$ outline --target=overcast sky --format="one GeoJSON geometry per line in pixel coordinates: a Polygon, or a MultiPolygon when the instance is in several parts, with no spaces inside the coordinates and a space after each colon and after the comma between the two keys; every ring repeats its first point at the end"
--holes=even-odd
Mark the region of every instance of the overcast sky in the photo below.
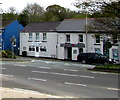
{"type": "Polygon", "coordinates": [[[56,4],[57,4],[63,7],[68,8],[72,10],[78,9],[72,4],[76,2],[76,0],[0,0],[0,3],[3,3],[1,4],[0,5],[0,9],[1,8],[4,10],[6,10],[10,8],[11,7],[15,7],[19,12],[24,9],[24,6],[25,8],[27,4],[30,3],[37,3],[44,8],[45,8],[51,5],[56,4]]]}

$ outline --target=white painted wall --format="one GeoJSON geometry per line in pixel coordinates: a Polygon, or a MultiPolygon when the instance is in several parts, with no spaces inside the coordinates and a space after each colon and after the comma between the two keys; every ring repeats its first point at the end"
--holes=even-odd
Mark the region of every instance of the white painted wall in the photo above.
{"type": "Polygon", "coordinates": [[[29,42],[29,33],[20,33],[20,55],[22,55],[22,51],[27,51],[27,55],[30,56],[35,56],[35,51],[29,51],[29,46],[34,46],[34,47],[38,46],[39,48],[39,57],[54,57],[52,56],[56,57],[56,52],[57,38],[57,33],[55,32],[50,32],[48,33],[47,34],[47,41],[45,42],[43,42],[43,37],[42,33],[38,33],[40,34],[40,37],[39,42],[35,42],[36,38],[35,40],[35,33],[33,33],[33,41],[31,42],[29,42]],[[41,52],[40,50],[40,46],[44,46],[48,49],[47,50],[46,52],[41,52]],[[23,47],[26,47],[26,50],[23,50],[23,47]]]}

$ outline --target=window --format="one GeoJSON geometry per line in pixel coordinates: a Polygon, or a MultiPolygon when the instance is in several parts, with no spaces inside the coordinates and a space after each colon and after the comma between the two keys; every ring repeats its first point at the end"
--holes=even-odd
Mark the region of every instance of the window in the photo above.
{"type": "Polygon", "coordinates": [[[101,54],[101,52],[100,48],[95,48],[95,53],[97,53],[101,54]]]}
{"type": "Polygon", "coordinates": [[[83,35],[79,35],[79,42],[83,42],[83,35]]]}
{"type": "Polygon", "coordinates": [[[23,50],[26,50],[26,47],[23,47],[23,50]]]}
{"type": "Polygon", "coordinates": [[[40,51],[45,52],[47,51],[46,48],[47,47],[41,46],[40,49],[40,51]]]}
{"type": "Polygon", "coordinates": [[[29,33],[29,40],[32,40],[32,33],[29,33]]]}
{"type": "Polygon", "coordinates": [[[35,51],[35,50],[34,46],[29,46],[29,51],[35,51]]]}
{"type": "Polygon", "coordinates": [[[47,33],[43,33],[43,41],[46,41],[47,39],[47,33]]]}
{"type": "Polygon", "coordinates": [[[36,33],[36,40],[39,40],[39,33],[36,33]]]}
{"type": "Polygon", "coordinates": [[[118,54],[118,49],[112,49],[112,51],[113,59],[118,60],[119,59],[118,54]]]}
{"type": "Polygon", "coordinates": [[[100,35],[96,35],[96,43],[100,43],[100,35]]]}
{"type": "Polygon", "coordinates": [[[70,42],[70,35],[66,35],[66,42],[70,42]]]}
{"type": "Polygon", "coordinates": [[[73,54],[77,54],[77,50],[73,50],[73,54]]]}

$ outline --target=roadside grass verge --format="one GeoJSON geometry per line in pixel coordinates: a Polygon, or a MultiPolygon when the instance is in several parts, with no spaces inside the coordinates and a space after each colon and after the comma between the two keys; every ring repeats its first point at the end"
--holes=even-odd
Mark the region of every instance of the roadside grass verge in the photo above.
{"type": "Polygon", "coordinates": [[[106,65],[96,65],[96,66],[93,70],[99,71],[110,72],[120,73],[120,64],[110,64],[106,65]]]}

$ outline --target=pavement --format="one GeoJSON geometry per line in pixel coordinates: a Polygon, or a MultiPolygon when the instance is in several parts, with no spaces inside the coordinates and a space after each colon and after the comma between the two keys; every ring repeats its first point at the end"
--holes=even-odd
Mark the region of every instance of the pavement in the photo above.
{"type": "Polygon", "coordinates": [[[47,94],[43,94],[36,91],[28,90],[14,88],[12,89],[10,88],[0,87],[0,99],[5,98],[64,98],[66,97],[55,96],[47,94]]]}

